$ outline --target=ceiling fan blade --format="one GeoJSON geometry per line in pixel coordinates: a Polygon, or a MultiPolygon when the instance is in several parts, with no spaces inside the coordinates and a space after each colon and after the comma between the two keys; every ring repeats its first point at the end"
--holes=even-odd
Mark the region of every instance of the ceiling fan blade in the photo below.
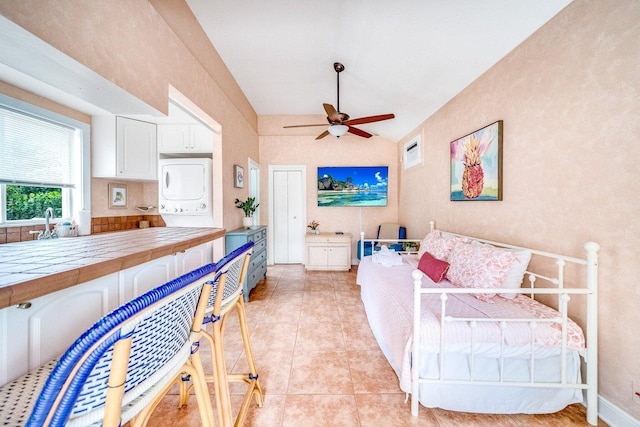
{"type": "Polygon", "coordinates": [[[392,119],[396,116],[393,114],[385,114],[381,115],[371,116],[348,120],[342,123],[349,126],[370,123],[392,119]]]}
{"type": "Polygon", "coordinates": [[[326,130],[323,132],[314,139],[317,140],[318,140],[323,138],[329,135],[329,134],[328,130],[326,130]]]}
{"type": "Polygon", "coordinates": [[[349,127],[348,132],[358,136],[366,138],[369,138],[373,135],[369,133],[360,129],[350,126],[349,127]]]}
{"type": "Polygon", "coordinates": [[[323,124],[311,124],[297,125],[293,125],[283,126],[283,128],[293,128],[306,127],[321,126],[325,126],[326,128],[327,124],[325,123],[323,124]]]}
{"type": "Polygon", "coordinates": [[[324,103],[323,106],[327,114],[327,116],[331,123],[342,123],[342,119],[340,115],[334,107],[330,104],[328,104],[324,103]]]}

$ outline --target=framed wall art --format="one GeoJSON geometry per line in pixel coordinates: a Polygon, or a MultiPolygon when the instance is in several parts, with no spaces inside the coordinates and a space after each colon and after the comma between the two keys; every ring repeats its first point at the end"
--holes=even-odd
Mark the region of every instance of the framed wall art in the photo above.
{"type": "Polygon", "coordinates": [[[243,188],[244,186],[244,168],[238,165],[234,165],[234,187],[239,188],[243,188]]]}
{"type": "Polygon", "coordinates": [[[109,208],[127,208],[127,188],[126,184],[122,184],[108,183],[109,204],[109,208]]]}
{"type": "Polygon", "coordinates": [[[455,140],[450,143],[450,201],[473,201],[477,200],[494,201],[502,201],[502,154],[503,122],[500,120],[455,140]]]}

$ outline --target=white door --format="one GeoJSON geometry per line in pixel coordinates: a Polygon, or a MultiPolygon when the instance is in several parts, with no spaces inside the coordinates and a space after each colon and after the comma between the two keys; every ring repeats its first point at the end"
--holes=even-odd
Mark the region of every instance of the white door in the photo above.
{"type": "Polygon", "coordinates": [[[306,201],[305,183],[306,179],[306,166],[270,166],[271,196],[270,235],[273,248],[270,252],[273,256],[273,262],[288,264],[304,262],[304,248],[306,201]]]}

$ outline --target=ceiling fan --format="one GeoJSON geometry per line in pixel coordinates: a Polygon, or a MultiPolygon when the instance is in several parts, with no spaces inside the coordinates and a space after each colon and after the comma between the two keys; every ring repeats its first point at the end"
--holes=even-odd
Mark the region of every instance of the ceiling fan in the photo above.
{"type": "MultiPolygon", "coordinates": [[[[340,96],[339,75],[345,68],[343,64],[336,62],[333,65],[337,75],[337,108],[334,108],[333,105],[325,103],[323,105],[324,109],[327,114],[327,120],[329,124],[328,129],[323,132],[314,139],[318,140],[330,134],[339,138],[348,132],[366,138],[370,138],[372,134],[352,126],[357,125],[387,120],[395,118],[394,114],[387,114],[351,119],[348,114],[340,112],[340,96]]],[[[291,128],[317,126],[326,126],[326,124],[308,124],[304,125],[296,125],[284,126],[284,128],[291,128]]]]}

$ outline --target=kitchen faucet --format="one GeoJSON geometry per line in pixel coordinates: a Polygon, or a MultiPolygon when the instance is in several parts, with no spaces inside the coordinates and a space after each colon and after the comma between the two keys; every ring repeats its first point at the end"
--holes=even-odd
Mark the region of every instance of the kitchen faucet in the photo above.
{"type": "Polygon", "coordinates": [[[52,207],[50,207],[45,210],[45,228],[44,232],[32,230],[28,233],[33,234],[38,233],[37,239],[40,240],[45,239],[58,238],[56,230],[52,231],[50,229],[50,221],[54,216],[54,212],[52,207]]]}

